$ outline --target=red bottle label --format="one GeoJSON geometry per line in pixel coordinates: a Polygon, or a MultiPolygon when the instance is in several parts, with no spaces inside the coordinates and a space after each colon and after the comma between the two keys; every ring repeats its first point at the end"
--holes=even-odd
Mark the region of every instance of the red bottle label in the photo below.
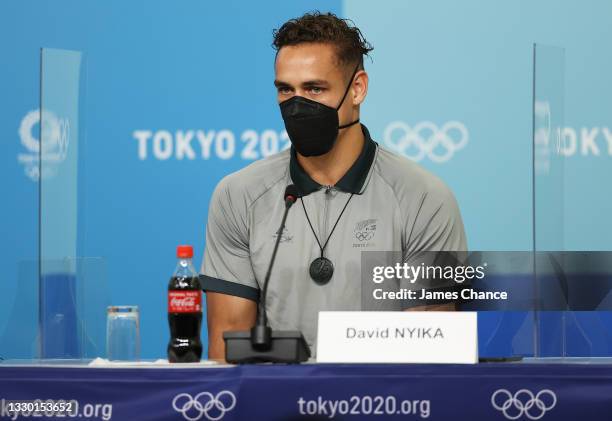
{"type": "Polygon", "coordinates": [[[201,301],[201,296],[202,294],[200,290],[168,290],[168,313],[186,313],[199,312],[202,310],[201,301]]]}

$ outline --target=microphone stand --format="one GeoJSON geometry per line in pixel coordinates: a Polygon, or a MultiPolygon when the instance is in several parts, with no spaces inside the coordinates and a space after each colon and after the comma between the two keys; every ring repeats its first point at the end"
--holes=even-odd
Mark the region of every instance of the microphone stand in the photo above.
{"type": "Polygon", "coordinates": [[[268,324],[266,308],[266,299],[271,273],[287,218],[289,210],[298,196],[285,192],[285,209],[280,227],[278,231],[271,259],[265,276],[263,289],[259,300],[256,324],[248,331],[227,331],[222,334],[226,345],[225,360],[231,363],[253,363],[262,362],[297,363],[306,361],[312,355],[301,331],[273,331],[268,324]]]}
{"type": "Polygon", "coordinates": [[[253,347],[263,350],[269,349],[271,345],[271,329],[268,325],[267,319],[266,304],[267,292],[272,269],[285,225],[288,212],[295,200],[292,196],[288,196],[285,200],[285,209],[280,227],[279,227],[271,259],[265,277],[264,284],[258,307],[257,322],[255,326],[251,330],[251,340],[253,347]]]}

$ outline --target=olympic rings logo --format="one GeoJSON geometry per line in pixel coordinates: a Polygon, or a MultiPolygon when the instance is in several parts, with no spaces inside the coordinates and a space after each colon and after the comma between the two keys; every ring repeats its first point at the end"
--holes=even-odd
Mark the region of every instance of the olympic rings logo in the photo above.
{"type": "Polygon", "coordinates": [[[219,420],[224,417],[225,413],[230,411],[236,406],[236,397],[232,392],[225,390],[215,395],[209,392],[202,392],[193,397],[187,393],[181,393],[174,397],[172,404],[173,409],[182,414],[185,419],[191,421],[195,421],[200,420],[203,416],[212,421],[219,420]],[[182,404],[178,403],[182,400],[182,404]]]}
{"type": "Polygon", "coordinates": [[[359,232],[355,232],[355,237],[360,241],[367,241],[371,240],[374,236],[375,232],[373,231],[357,231],[359,232]]]}
{"type": "Polygon", "coordinates": [[[396,121],[389,124],[384,131],[383,137],[385,145],[411,159],[419,161],[426,157],[432,161],[438,163],[447,162],[459,150],[463,148],[467,144],[469,136],[468,131],[463,123],[456,121],[449,121],[439,128],[433,123],[429,121],[424,121],[417,124],[412,128],[407,124],[401,121],[396,121]]]}
{"type": "Polygon", "coordinates": [[[538,420],[542,418],[546,412],[554,408],[557,402],[557,398],[555,393],[548,389],[542,390],[535,395],[530,391],[526,389],[522,389],[518,391],[513,395],[506,389],[499,389],[492,394],[491,399],[491,403],[494,408],[502,412],[507,419],[512,420],[516,420],[524,415],[531,420],[538,420]]]}

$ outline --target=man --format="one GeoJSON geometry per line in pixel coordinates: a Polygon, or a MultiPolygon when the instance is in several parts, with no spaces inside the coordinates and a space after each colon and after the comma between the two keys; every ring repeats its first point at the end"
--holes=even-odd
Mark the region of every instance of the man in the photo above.
{"type": "MultiPolygon", "coordinates": [[[[421,252],[432,250],[466,251],[466,241],[459,209],[451,192],[440,180],[414,163],[383,149],[372,140],[366,126],[359,124],[360,106],[368,92],[368,75],[364,70],[363,59],[372,49],[358,29],[334,15],[315,12],[287,22],[274,33],[275,61],[275,84],[281,113],[292,145],[291,149],[254,163],[224,178],[215,189],[210,205],[201,280],[207,299],[209,358],[224,359],[223,331],[247,330],[254,325],[258,300],[284,209],[283,194],[287,185],[296,184],[300,197],[289,212],[270,281],[267,299],[268,319],[273,329],[301,330],[312,349],[315,343],[317,318],[319,310],[359,310],[361,305],[360,252],[374,250],[400,252],[405,262],[421,252]]],[[[453,310],[454,303],[415,307],[419,310],[453,310]]]]}

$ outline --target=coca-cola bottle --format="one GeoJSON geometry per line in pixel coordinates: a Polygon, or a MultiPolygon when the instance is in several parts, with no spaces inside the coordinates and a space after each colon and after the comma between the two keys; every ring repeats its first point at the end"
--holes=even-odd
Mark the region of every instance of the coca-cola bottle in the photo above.
{"type": "Polygon", "coordinates": [[[169,362],[199,362],[202,354],[202,345],[200,339],[200,334],[202,318],[202,292],[198,276],[192,264],[193,250],[192,246],[182,245],[177,248],[178,265],[168,285],[168,319],[171,335],[167,350],[169,362]]]}

